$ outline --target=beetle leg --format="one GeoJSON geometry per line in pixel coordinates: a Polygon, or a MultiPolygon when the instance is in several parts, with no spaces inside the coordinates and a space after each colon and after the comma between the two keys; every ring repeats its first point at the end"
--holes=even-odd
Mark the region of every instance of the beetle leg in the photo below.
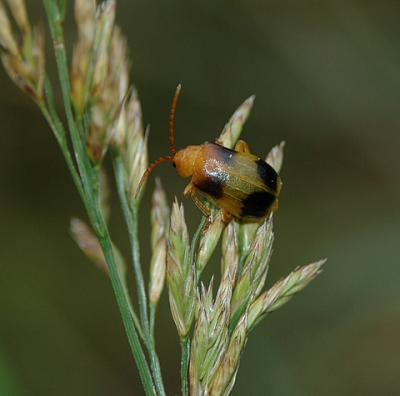
{"type": "Polygon", "coordinates": [[[201,201],[196,194],[196,187],[190,182],[185,188],[183,194],[186,198],[186,196],[190,196],[193,201],[198,208],[203,214],[205,216],[210,219],[211,214],[211,210],[204,205],[201,201]]]}
{"type": "Polygon", "coordinates": [[[194,188],[193,184],[190,182],[185,188],[183,194],[186,198],[189,195],[191,195],[194,188]]]}
{"type": "Polygon", "coordinates": [[[242,140],[238,140],[235,146],[234,150],[238,152],[247,153],[251,153],[249,145],[244,141],[242,140]]]}
{"type": "Polygon", "coordinates": [[[193,189],[190,194],[190,195],[192,199],[195,204],[204,215],[205,216],[206,216],[208,220],[211,218],[211,210],[204,205],[200,200],[196,194],[196,193],[193,189]]]}
{"type": "Polygon", "coordinates": [[[225,225],[229,224],[229,223],[233,218],[232,214],[222,209],[221,211],[222,213],[222,219],[225,224],[225,225]]]}

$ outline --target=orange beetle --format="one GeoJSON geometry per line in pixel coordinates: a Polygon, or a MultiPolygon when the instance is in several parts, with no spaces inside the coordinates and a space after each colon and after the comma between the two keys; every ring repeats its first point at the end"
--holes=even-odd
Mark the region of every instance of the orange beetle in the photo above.
{"type": "Polygon", "coordinates": [[[201,145],[192,145],[177,151],[174,140],[174,121],[177,102],[181,89],[179,84],[174,97],[171,108],[169,122],[170,132],[169,137],[171,155],[161,157],[149,166],[143,176],[139,186],[139,190],[147,176],[160,164],[166,161],[171,161],[181,177],[192,177],[184,192],[184,196],[190,196],[194,202],[207,218],[211,213],[209,208],[199,199],[198,194],[202,195],[222,210],[224,221],[228,221],[233,217],[239,220],[250,221],[257,221],[278,208],[278,198],[282,184],[280,177],[274,169],[262,159],[250,153],[249,146],[240,139],[233,150],[225,147],[218,143],[205,143],[201,145]]]}

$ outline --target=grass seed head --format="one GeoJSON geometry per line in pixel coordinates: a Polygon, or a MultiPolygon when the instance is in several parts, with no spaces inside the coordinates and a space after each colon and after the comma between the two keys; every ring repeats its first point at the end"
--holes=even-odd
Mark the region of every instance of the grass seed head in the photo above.
{"type": "Polygon", "coordinates": [[[71,233],[73,238],[79,247],[88,258],[100,269],[108,275],[108,270],[104,255],[102,251],[101,246],[97,238],[87,224],[81,220],[77,218],[73,218],[71,221],[70,226],[71,233]]]}
{"type": "Polygon", "coordinates": [[[96,26],[96,0],[75,0],[75,19],[78,30],[78,41],[75,46],[73,52],[71,75],[71,99],[75,109],[78,114],[82,114],[88,101],[87,83],[87,76],[89,65],[93,56],[93,44],[96,26]]]}
{"type": "Polygon", "coordinates": [[[0,50],[2,50],[1,58],[4,66],[9,76],[18,87],[39,103],[43,101],[43,92],[45,69],[44,34],[42,29],[39,26],[32,30],[29,24],[24,1],[20,0],[8,0],[9,7],[16,22],[20,37],[16,37],[5,9],[2,3],[0,3],[0,50]]]}
{"type": "Polygon", "coordinates": [[[196,270],[198,275],[200,276],[215,250],[218,243],[221,235],[224,228],[224,225],[221,212],[217,210],[212,210],[212,219],[207,228],[203,232],[200,239],[198,251],[196,258],[196,270]]]}
{"type": "Polygon", "coordinates": [[[169,223],[169,209],[165,193],[160,182],[157,178],[152,200],[151,219],[152,228],[151,239],[152,253],[150,267],[149,299],[152,304],[157,304],[163,289],[164,285],[166,269],[166,260],[167,242],[166,235],[169,223]]]}
{"type": "Polygon", "coordinates": [[[7,0],[9,7],[17,25],[23,37],[30,36],[31,30],[29,22],[27,15],[26,8],[24,0],[7,0]]]}
{"type": "Polygon", "coordinates": [[[91,46],[95,32],[95,24],[96,10],[97,6],[96,4],[96,0],[75,0],[75,6],[74,10],[75,16],[75,20],[78,28],[79,40],[86,42],[89,48],[91,46]]]}
{"type": "Polygon", "coordinates": [[[96,24],[93,48],[94,63],[93,78],[91,89],[92,100],[95,101],[103,91],[109,77],[110,62],[116,61],[110,58],[111,52],[111,42],[113,35],[113,31],[114,27],[116,6],[115,0],[107,0],[98,7],[96,17],[96,24]]]}
{"type": "Polygon", "coordinates": [[[215,396],[228,395],[231,391],[233,387],[238,369],[241,355],[243,352],[247,338],[247,313],[245,313],[239,321],[231,337],[226,351],[210,383],[207,394],[211,396],[215,396]]]}
{"type": "Polygon", "coordinates": [[[225,274],[227,271],[231,273],[232,277],[232,282],[236,281],[237,272],[239,268],[240,260],[239,249],[238,245],[237,224],[231,222],[225,229],[223,234],[222,241],[222,247],[221,270],[221,274],[225,274]]]}
{"type": "Polygon", "coordinates": [[[190,261],[190,250],[189,239],[184,214],[183,205],[179,205],[175,199],[172,210],[170,226],[168,237],[167,262],[167,280],[169,291],[169,298],[172,315],[178,331],[180,338],[186,337],[190,330],[193,322],[197,307],[197,293],[195,268],[190,261]]]}
{"type": "Polygon", "coordinates": [[[269,260],[272,252],[273,233],[272,230],[272,217],[266,219],[258,229],[251,246],[250,251],[244,262],[240,275],[236,284],[232,299],[232,316],[241,312],[250,304],[252,299],[258,295],[264,285],[268,269],[269,260]]]}
{"type": "Polygon", "coordinates": [[[7,13],[3,4],[0,1],[0,43],[2,50],[11,55],[19,56],[19,51],[17,43],[15,39],[7,13]]]}
{"type": "MultiPolygon", "coordinates": [[[[70,229],[72,237],[82,251],[96,266],[98,268],[108,275],[109,273],[107,264],[99,241],[89,226],[81,220],[77,218],[72,218],[70,225],[70,229]]],[[[126,284],[126,264],[122,255],[115,245],[113,245],[113,250],[115,258],[115,263],[123,283],[126,284]]]]}
{"type": "Polygon", "coordinates": [[[126,116],[125,99],[129,85],[129,67],[127,43],[117,26],[115,26],[115,13],[116,5],[115,0],[108,0],[102,3],[97,9],[94,1],[75,0],[75,17],[79,32],[78,41],[74,49],[71,76],[71,97],[76,113],[82,117],[85,111],[89,111],[91,120],[87,137],[87,149],[90,156],[95,162],[101,162],[111,142],[124,126],[124,120],[126,116]]]}
{"type": "Polygon", "coordinates": [[[284,156],[284,152],[285,142],[283,141],[278,145],[274,146],[270,151],[265,159],[268,164],[278,173],[280,173],[282,167],[284,156]]]}
{"type": "MultiPolygon", "coordinates": [[[[190,362],[190,383],[191,395],[203,394],[207,388],[210,380],[221,360],[229,341],[228,333],[229,317],[229,298],[216,299],[213,303],[212,288],[212,281],[207,291],[203,284],[199,299],[199,312],[192,338],[190,362]]],[[[227,292],[225,290],[220,293],[227,292]]]]}
{"type": "Polygon", "coordinates": [[[242,103],[242,104],[234,113],[228,122],[225,126],[221,134],[217,140],[222,145],[229,148],[233,148],[240,136],[243,126],[247,119],[249,115],[253,105],[256,96],[251,96],[242,103]]]}
{"type": "Polygon", "coordinates": [[[252,304],[249,311],[249,319],[248,324],[251,331],[266,315],[278,309],[292,298],[296,294],[305,288],[321,271],[321,269],[326,260],[322,260],[299,268],[292,272],[285,278],[274,284],[270,289],[259,296],[252,304]]]}

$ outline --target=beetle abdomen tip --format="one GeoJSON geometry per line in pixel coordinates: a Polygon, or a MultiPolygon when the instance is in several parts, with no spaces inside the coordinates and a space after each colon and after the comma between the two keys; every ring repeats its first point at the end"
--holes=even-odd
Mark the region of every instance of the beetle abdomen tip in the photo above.
{"type": "Polygon", "coordinates": [[[276,198],[273,194],[265,191],[259,191],[249,194],[243,201],[243,205],[241,211],[241,217],[244,218],[252,217],[257,218],[261,218],[265,216],[273,205],[276,198]]]}
{"type": "Polygon", "coordinates": [[[274,169],[271,166],[261,159],[260,159],[256,161],[257,167],[257,172],[259,176],[266,186],[270,188],[274,191],[277,192],[277,187],[278,189],[277,182],[278,176],[274,169]]]}

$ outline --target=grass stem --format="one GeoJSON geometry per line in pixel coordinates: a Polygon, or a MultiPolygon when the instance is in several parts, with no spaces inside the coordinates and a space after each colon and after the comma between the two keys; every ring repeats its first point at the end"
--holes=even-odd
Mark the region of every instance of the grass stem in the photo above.
{"type": "Polygon", "coordinates": [[[190,337],[188,336],[184,336],[186,337],[182,337],[180,341],[181,345],[181,386],[182,396],[187,396],[189,395],[188,372],[189,367],[190,349],[190,337]]]}
{"type": "Polygon", "coordinates": [[[145,344],[149,353],[152,370],[157,390],[160,396],[164,396],[165,392],[163,382],[159,360],[155,349],[155,345],[148,314],[147,299],[144,280],[140,258],[140,252],[138,236],[138,204],[134,202],[130,205],[126,194],[125,181],[125,173],[122,159],[117,149],[113,151],[113,159],[114,169],[118,192],[125,221],[127,225],[132,252],[132,258],[133,268],[136,280],[139,305],[139,309],[145,344]]]}

